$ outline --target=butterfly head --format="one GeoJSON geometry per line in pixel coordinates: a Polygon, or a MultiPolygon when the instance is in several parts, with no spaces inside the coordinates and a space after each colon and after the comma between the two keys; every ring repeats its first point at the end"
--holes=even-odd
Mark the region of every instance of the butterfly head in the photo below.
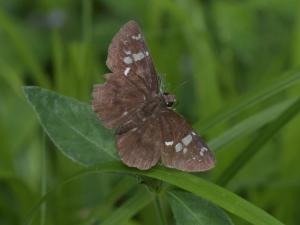
{"type": "Polygon", "coordinates": [[[176,103],[176,99],[175,95],[172,95],[166,92],[163,93],[163,98],[164,102],[167,107],[171,107],[175,104],[173,103],[176,103]]]}

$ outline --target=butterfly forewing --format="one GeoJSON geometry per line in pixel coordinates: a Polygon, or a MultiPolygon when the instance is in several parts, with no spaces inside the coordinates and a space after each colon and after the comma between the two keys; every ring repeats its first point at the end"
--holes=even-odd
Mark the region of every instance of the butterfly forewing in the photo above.
{"type": "Polygon", "coordinates": [[[161,115],[160,122],[161,129],[163,134],[163,140],[164,144],[161,153],[161,158],[164,165],[168,167],[190,172],[205,171],[210,169],[214,167],[215,163],[215,159],[213,154],[210,150],[208,146],[204,143],[200,136],[195,133],[192,128],[185,120],[185,119],[175,112],[170,110],[164,110],[161,115]]]}
{"type": "Polygon", "coordinates": [[[157,78],[156,71],[144,39],[144,36],[141,31],[137,23],[133,21],[129,21],[129,22],[125,24],[115,36],[112,41],[109,47],[108,56],[106,64],[112,72],[117,73],[126,77],[135,84],[147,94],[156,93],[159,91],[157,78]],[[137,81],[141,81],[144,83],[142,85],[138,85],[137,81]]]}
{"type": "Polygon", "coordinates": [[[130,119],[131,115],[142,105],[145,100],[143,94],[130,83],[125,77],[120,74],[116,73],[111,73],[105,75],[107,82],[103,84],[97,85],[94,86],[93,95],[93,109],[97,114],[103,123],[109,128],[116,128],[118,127],[130,119]]]}

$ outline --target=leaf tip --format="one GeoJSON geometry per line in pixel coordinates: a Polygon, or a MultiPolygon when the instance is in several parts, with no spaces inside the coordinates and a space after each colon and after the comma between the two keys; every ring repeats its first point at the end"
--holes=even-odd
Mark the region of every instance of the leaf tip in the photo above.
{"type": "Polygon", "coordinates": [[[42,89],[40,87],[36,86],[23,86],[23,91],[25,96],[29,101],[31,96],[33,94],[34,92],[34,91],[42,89]]]}

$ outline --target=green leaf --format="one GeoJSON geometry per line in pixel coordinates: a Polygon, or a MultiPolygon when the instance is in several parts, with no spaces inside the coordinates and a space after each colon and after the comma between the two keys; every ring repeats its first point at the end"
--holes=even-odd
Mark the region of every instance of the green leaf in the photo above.
{"type": "Polygon", "coordinates": [[[46,132],[58,148],[68,157],[75,161],[84,165],[95,165],[100,163],[119,160],[115,153],[114,141],[114,137],[111,131],[102,126],[89,105],[80,102],[72,98],[61,96],[54,92],[37,87],[25,87],[24,90],[28,100],[34,109],[38,117],[41,124],[46,132]]]}
{"type": "Polygon", "coordinates": [[[172,211],[174,216],[176,220],[176,225],[231,225],[233,224],[230,219],[223,210],[215,206],[209,202],[201,198],[186,192],[175,190],[168,192],[168,199],[171,205],[172,211]]]}

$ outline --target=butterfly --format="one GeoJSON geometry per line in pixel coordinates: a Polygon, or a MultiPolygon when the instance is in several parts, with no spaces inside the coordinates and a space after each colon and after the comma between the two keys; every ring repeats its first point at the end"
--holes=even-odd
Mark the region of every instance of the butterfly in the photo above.
{"type": "Polygon", "coordinates": [[[159,79],[143,35],[139,26],[135,21],[128,21],[114,37],[109,47],[106,64],[111,72],[104,75],[106,80],[105,84],[98,84],[94,86],[92,106],[94,111],[106,127],[112,129],[116,129],[116,144],[118,153],[121,159],[127,166],[137,168],[141,170],[146,170],[156,165],[160,160],[167,167],[190,172],[205,171],[214,167],[215,163],[215,158],[213,153],[200,137],[185,120],[182,116],[174,111],[172,107],[176,100],[175,96],[161,91],[159,85],[159,79]]]}

